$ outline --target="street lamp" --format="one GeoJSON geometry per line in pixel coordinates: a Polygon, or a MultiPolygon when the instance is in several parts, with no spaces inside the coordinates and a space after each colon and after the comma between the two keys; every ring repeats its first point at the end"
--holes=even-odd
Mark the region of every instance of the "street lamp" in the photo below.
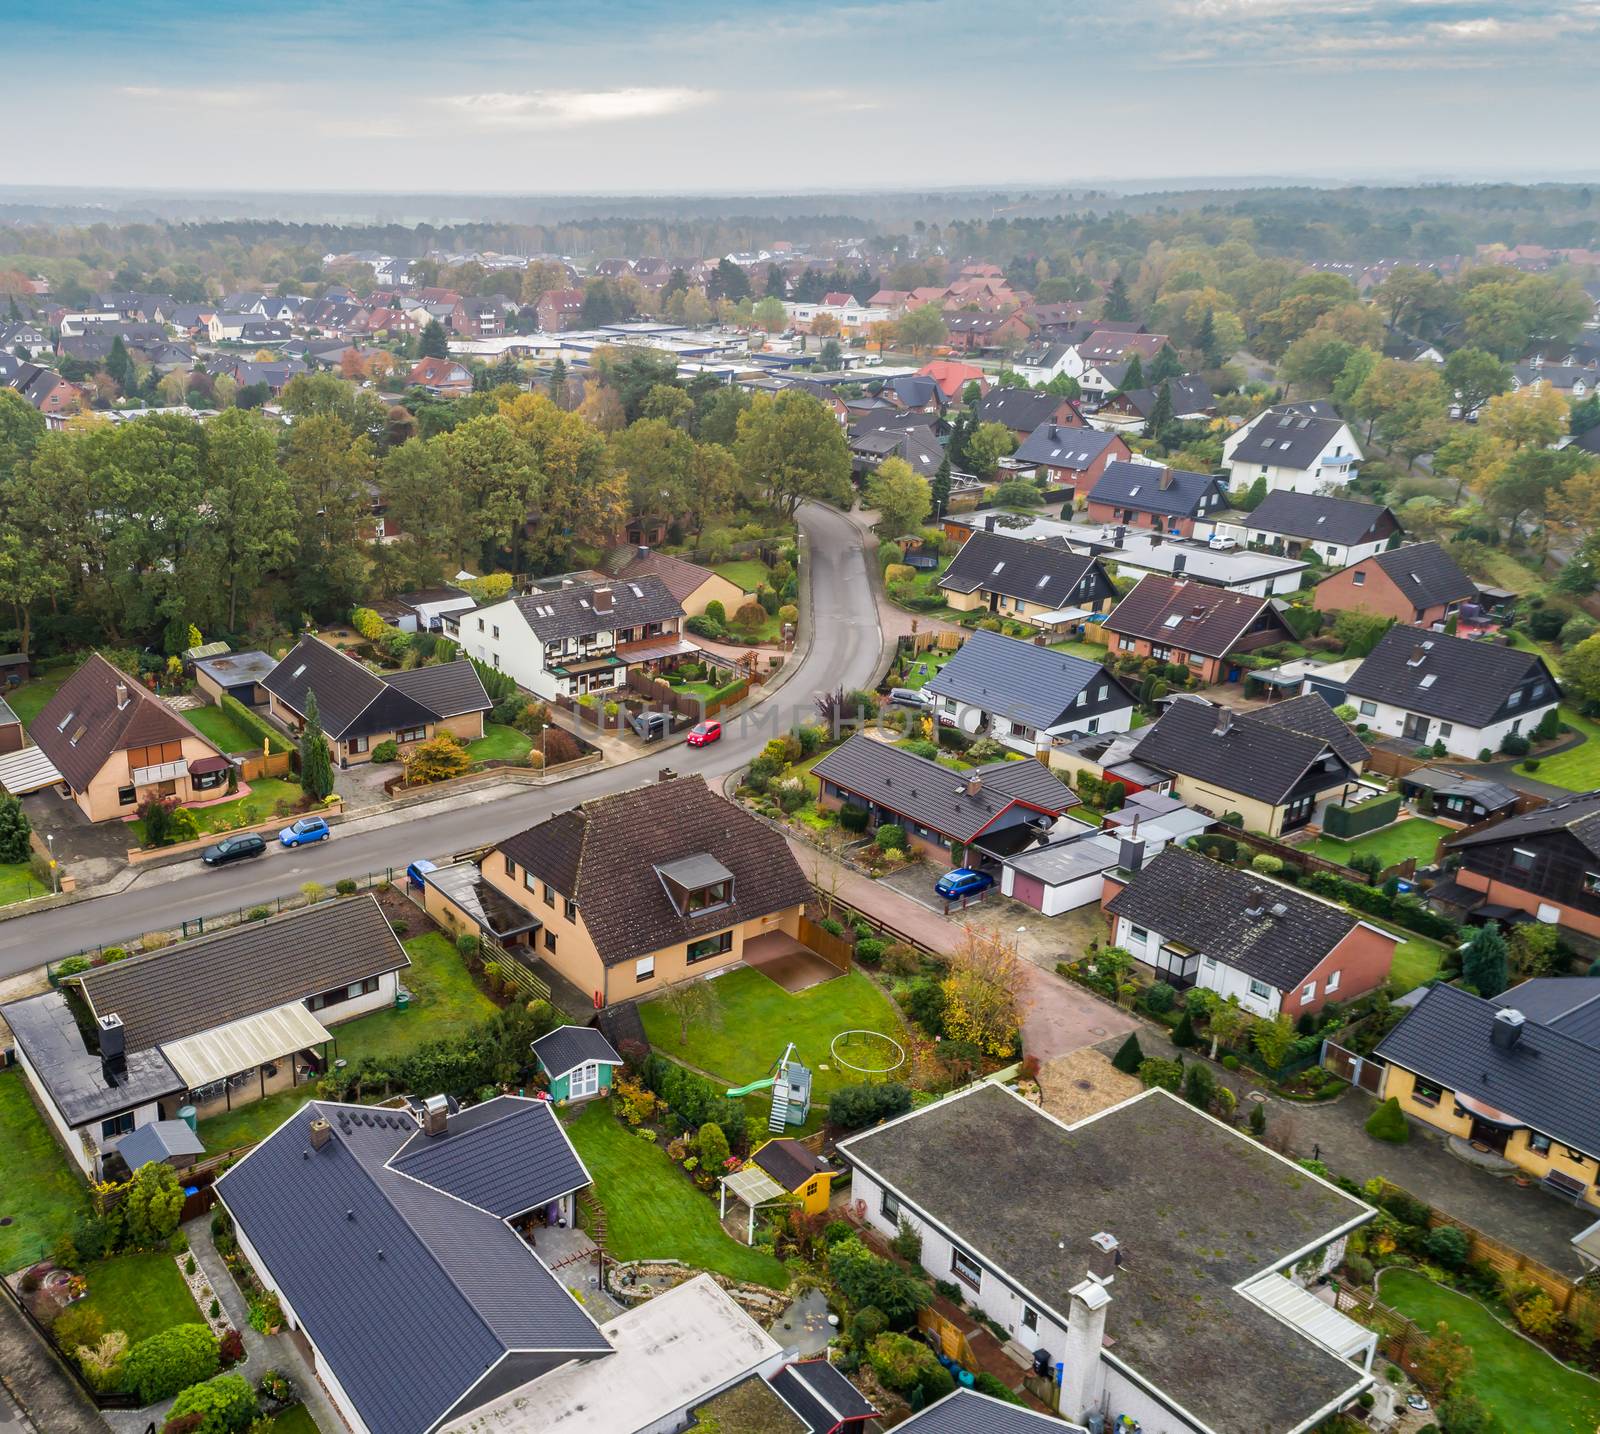
{"type": "Polygon", "coordinates": [[[53,854],[53,833],[47,831],[46,835],[47,847],[49,851],[49,865],[52,877],[52,894],[59,894],[59,869],[53,854]]]}

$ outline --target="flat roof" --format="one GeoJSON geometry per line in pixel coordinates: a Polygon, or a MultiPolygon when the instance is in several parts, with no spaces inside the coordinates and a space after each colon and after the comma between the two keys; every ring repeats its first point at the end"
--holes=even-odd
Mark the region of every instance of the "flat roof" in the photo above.
{"type": "Polygon", "coordinates": [[[501,939],[524,932],[537,930],[543,925],[542,921],[484,879],[477,862],[462,861],[422,872],[423,882],[432,886],[480,923],[492,935],[501,939]]]}

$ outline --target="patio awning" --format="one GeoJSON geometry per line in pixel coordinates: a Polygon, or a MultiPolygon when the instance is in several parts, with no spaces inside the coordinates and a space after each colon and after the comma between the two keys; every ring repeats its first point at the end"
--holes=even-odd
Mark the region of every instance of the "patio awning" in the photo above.
{"type": "Polygon", "coordinates": [[[216,772],[226,771],[231,765],[227,758],[219,755],[212,755],[194,759],[189,764],[190,775],[203,775],[216,772]]]}
{"type": "Polygon", "coordinates": [[[624,665],[615,655],[607,654],[599,657],[564,663],[551,669],[552,673],[559,676],[575,676],[609,669],[624,665]]]}
{"type": "Polygon", "coordinates": [[[1342,1358],[1356,1360],[1375,1345],[1376,1335],[1323,1300],[1279,1274],[1269,1274],[1247,1286],[1244,1293],[1281,1319],[1342,1358]]]}
{"type": "Polygon", "coordinates": [[[1456,1103],[1471,1114],[1486,1122],[1509,1129],[1523,1128],[1526,1123],[1515,1116],[1500,1110],[1483,1101],[1455,1092],[1456,1103]]]}
{"type": "Polygon", "coordinates": [[[162,1054],[191,1089],[277,1060],[330,1039],[327,1029],[299,1002],[291,1002],[277,1008],[237,1020],[203,1033],[161,1045],[162,1054]]]}
{"type": "Polygon", "coordinates": [[[643,640],[620,645],[617,649],[618,655],[627,663],[632,664],[694,654],[702,650],[696,644],[674,636],[665,636],[658,639],[643,640]]]}
{"type": "Polygon", "coordinates": [[[752,1208],[787,1195],[784,1187],[758,1167],[752,1166],[725,1177],[723,1183],[728,1193],[752,1208]]]}
{"type": "Polygon", "coordinates": [[[0,757],[0,788],[15,796],[21,796],[63,782],[64,777],[39,747],[27,747],[0,757]]]}

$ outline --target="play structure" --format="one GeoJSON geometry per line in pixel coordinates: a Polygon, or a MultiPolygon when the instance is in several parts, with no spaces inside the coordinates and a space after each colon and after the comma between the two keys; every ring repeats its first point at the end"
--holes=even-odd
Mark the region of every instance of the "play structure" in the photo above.
{"type": "Polygon", "coordinates": [[[862,1029],[852,1029],[838,1033],[831,1042],[830,1052],[837,1067],[856,1074],[877,1077],[889,1075],[905,1063],[905,1052],[900,1043],[884,1033],[862,1029]]]}
{"type": "Polygon", "coordinates": [[[802,1125],[808,1117],[811,1097],[812,1075],[810,1070],[793,1057],[795,1046],[791,1041],[772,1067],[767,1077],[726,1090],[727,1097],[739,1098],[768,1088],[772,1093],[768,1130],[779,1134],[789,1125],[802,1125]]]}

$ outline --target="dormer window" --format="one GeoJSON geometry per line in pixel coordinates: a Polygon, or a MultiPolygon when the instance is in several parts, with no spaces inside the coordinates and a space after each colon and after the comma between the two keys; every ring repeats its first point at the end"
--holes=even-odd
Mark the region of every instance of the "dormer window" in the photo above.
{"type": "Polygon", "coordinates": [[[724,865],[711,855],[702,853],[659,865],[654,868],[680,916],[692,917],[729,905],[734,901],[734,876],[724,865]]]}

